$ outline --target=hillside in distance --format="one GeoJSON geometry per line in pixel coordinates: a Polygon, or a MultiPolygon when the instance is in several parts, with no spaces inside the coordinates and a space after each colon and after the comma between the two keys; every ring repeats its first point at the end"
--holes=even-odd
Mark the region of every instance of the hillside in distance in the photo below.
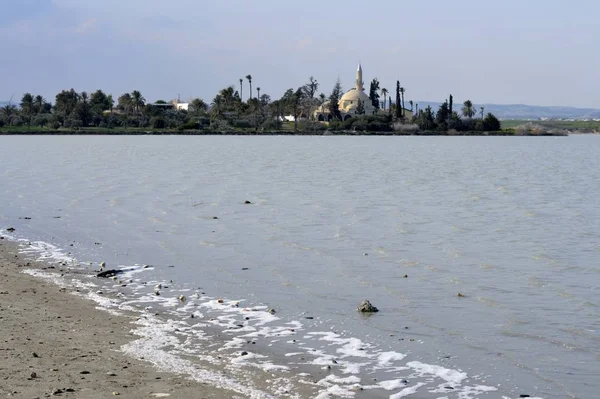
{"type": "MultiPolygon", "coordinates": [[[[522,120],[554,119],[573,119],[577,120],[592,119],[600,119],[600,109],[582,108],[559,106],[541,106],[517,104],[475,104],[478,113],[483,105],[485,113],[490,112],[497,116],[501,120],[515,119],[522,120]]],[[[424,101],[418,102],[420,110],[430,105],[436,111],[441,103],[424,101]]],[[[455,109],[459,110],[463,104],[455,104],[455,109]]]]}

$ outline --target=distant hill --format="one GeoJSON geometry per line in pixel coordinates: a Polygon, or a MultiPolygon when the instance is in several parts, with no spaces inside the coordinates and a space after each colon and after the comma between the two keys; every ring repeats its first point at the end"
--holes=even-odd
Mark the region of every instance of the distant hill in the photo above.
{"type": "MultiPolygon", "coordinates": [[[[600,119],[600,109],[582,108],[555,106],[539,106],[516,104],[505,105],[503,104],[475,104],[479,112],[480,105],[485,108],[484,113],[491,112],[502,120],[512,119],[527,120],[536,120],[541,118],[556,119],[573,119],[577,120],[590,119],[600,119]]],[[[430,105],[436,111],[441,103],[422,101],[424,102],[418,102],[420,110],[430,105]]],[[[455,104],[455,108],[460,108],[463,104],[455,104]]]]}

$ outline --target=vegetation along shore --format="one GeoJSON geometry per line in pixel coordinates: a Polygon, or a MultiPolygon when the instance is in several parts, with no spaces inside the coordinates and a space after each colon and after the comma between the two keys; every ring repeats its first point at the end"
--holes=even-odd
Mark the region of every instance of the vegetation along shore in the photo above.
{"type": "Polygon", "coordinates": [[[380,88],[380,83],[375,77],[370,84],[369,94],[354,94],[362,91],[362,71],[359,66],[358,86],[344,93],[338,80],[329,95],[317,94],[320,84],[311,76],[307,83],[296,89],[289,89],[279,99],[273,100],[266,94],[260,94],[260,87],[256,88],[257,96],[252,92],[252,75],[246,76],[250,93],[247,99],[242,98],[245,79],[240,79],[239,91],[233,85],[220,90],[209,104],[198,97],[185,104],[178,100],[147,102],[141,92],[137,90],[120,95],[117,99],[101,90],[92,93],[64,90],[56,95],[54,103],[48,102],[43,96],[25,93],[17,105],[10,103],[0,108],[0,134],[84,134],[117,135],[172,134],[193,134],[288,135],[292,134],[321,135],[509,135],[566,135],[568,130],[529,123],[511,124],[503,129],[500,121],[482,107],[477,108],[471,100],[465,101],[457,107],[451,94],[435,111],[431,106],[419,110],[419,104],[412,101],[405,102],[406,89],[396,82],[395,98],[386,88],[380,88]]]}

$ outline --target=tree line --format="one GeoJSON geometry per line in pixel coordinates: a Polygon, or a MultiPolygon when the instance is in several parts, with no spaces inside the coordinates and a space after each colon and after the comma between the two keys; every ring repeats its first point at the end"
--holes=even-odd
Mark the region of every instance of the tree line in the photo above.
{"type": "Polygon", "coordinates": [[[96,128],[140,128],[225,131],[232,130],[281,130],[290,115],[294,131],[347,130],[389,131],[399,124],[416,124],[420,129],[442,131],[454,130],[461,131],[500,130],[500,123],[490,112],[484,117],[481,108],[481,118],[476,118],[476,107],[469,101],[465,102],[460,112],[455,111],[452,96],[441,105],[436,113],[429,107],[423,110],[418,110],[418,104],[408,101],[413,118],[408,118],[404,99],[406,90],[397,80],[395,97],[385,88],[381,88],[377,77],[370,83],[369,98],[375,110],[375,115],[365,115],[365,106],[361,102],[350,121],[343,121],[338,102],[344,93],[340,80],[336,81],[329,95],[319,92],[320,83],[312,76],[300,87],[287,89],[280,98],[274,100],[257,86],[253,92],[251,74],[239,79],[239,89],[232,85],[221,89],[209,103],[199,98],[192,99],[187,110],[176,108],[161,100],[149,104],[139,90],[122,94],[115,100],[112,95],[99,90],[92,93],[64,90],[57,94],[52,105],[43,96],[25,93],[18,106],[10,104],[0,108],[0,126],[19,126],[33,128],[67,129],[96,128]],[[328,124],[320,123],[313,116],[319,112],[332,116],[328,124]],[[247,99],[243,98],[245,80],[249,88],[247,99]]]}

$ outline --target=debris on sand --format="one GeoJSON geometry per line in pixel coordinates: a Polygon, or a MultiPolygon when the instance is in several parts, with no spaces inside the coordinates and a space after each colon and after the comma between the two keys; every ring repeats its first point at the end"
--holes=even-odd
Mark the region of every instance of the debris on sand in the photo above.
{"type": "Polygon", "coordinates": [[[97,276],[99,278],[108,278],[113,277],[119,274],[123,273],[123,271],[122,270],[118,270],[112,269],[113,270],[109,270],[98,273],[97,276]]]}

